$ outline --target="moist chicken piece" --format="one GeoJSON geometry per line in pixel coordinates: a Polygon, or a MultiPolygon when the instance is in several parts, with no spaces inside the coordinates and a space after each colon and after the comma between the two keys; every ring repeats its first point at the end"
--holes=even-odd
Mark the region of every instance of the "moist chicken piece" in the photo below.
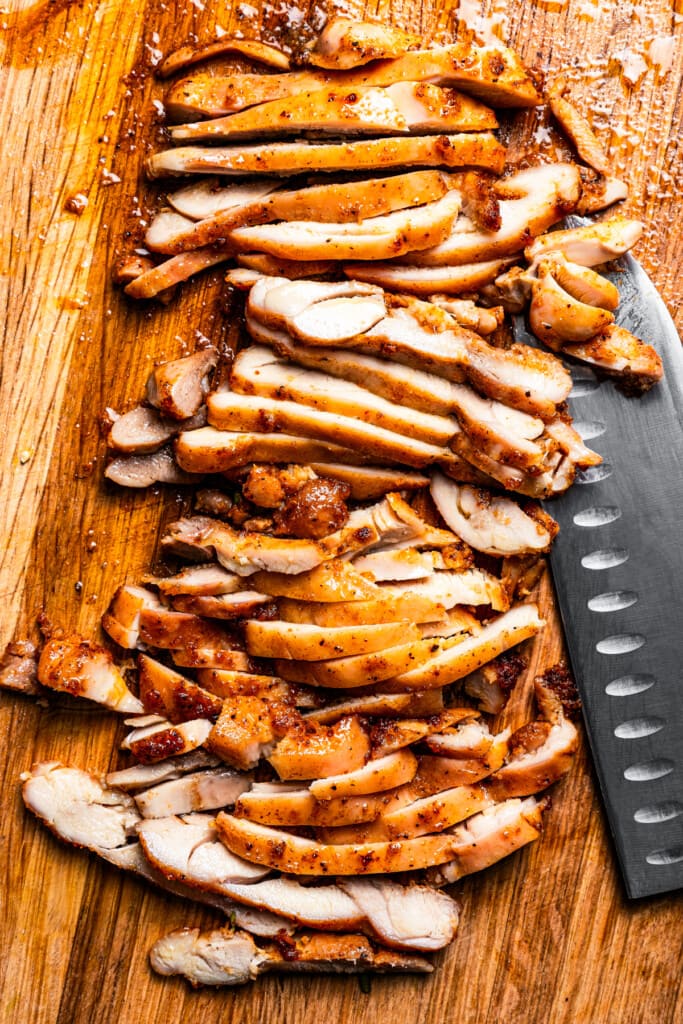
{"type": "Polygon", "coordinates": [[[461,205],[460,195],[455,191],[451,191],[437,201],[416,207],[362,220],[356,223],[333,223],[322,221],[290,221],[271,224],[237,227],[229,233],[230,242],[242,251],[264,252],[281,259],[314,260],[326,259],[345,260],[382,260],[437,246],[447,238],[461,205]]]}
{"type": "Polygon", "coordinates": [[[308,466],[304,467],[294,464],[290,466],[279,467],[271,464],[255,464],[250,467],[247,475],[242,484],[242,496],[262,508],[277,509],[287,497],[295,493],[307,482],[316,478],[315,472],[308,466]]]}
{"type": "Polygon", "coordinates": [[[402,749],[384,756],[370,759],[361,767],[354,770],[349,769],[340,774],[315,779],[309,787],[312,794],[319,801],[372,794],[387,791],[410,782],[414,778],[418,761],[410,750],[402,749]]]}
{"type": "MultiPolygon", "coordinates": [[[[402,750],[426,737],[449,727],[455,723],[473,718],[477,714],[471,708],[449,708],[427,718],[381,718],[371,726],[371,740],[374,758],[378,758],[397,751],[402,750]]],[[[404,699],[406,694],[396,694],[394,699],[404,699]]]]}
{"type": "Polygon", "coordinates": [[[360,973],[430,973],[433,969],[431,964],[422,957],[374,948],[367,938],[357,935],[332,936],[313,934],[298,935],[294,938],[279,938],[258,947],[248,932],[225,928],[202,932],[197,928],[184,928],[158,939],[150,951],[150,964],[156,972],[164,976],[181,975],[194,987],[246,984],[266,972],[351,974],[360,973]]]}
{"type": "Polygon", "coordinates": [[[183,595],[172,598],[172,607],[176,610],[210,618],[226,621],[252,617],[259,614],[276,614],[276,609],[269,596],[254,590],[245,590],[235,594],[212,596],[205,596],[183,595]]]}
{"type": "Polygon", "coordinates": [[[330,658],[370,654],[390,648],[402,641],[416,640],[419,635],[418,628],[407,621],[344,627],[323,627],[307,624],[286,623],[281,621],[264,622],[250,619],[245,626],[245,638],[247,649],[252,656],[311,661],[320,661],[330,658]]]}
{"type": "Polygon", "coordinates": [[[575,465],[582,468],[601,464],[602,460],[601,456],[585,445],[581,436],[571,425],[559,416],[546,425],[546,433],[559,447],[575,465]]]}
{"type": "Polygon", "coordinates": [[[215,768],[221,764],[219,760],[201,749],[192,753],[176,758],[170,758],[163,762],[148,766],[138,765],[108,773],[105,777],[106,784],[110,787],[123,790],[127,792],[146,789],[152,786],[180,778],[185,774],[215,768]]]}
{"type": "MultiPolygon", "coordinates": [[[[279,259],[269,254],[249,253],[237,254],[236,260],[237,266],[235,271],[228,271],[227,280],[232,282],[235,278],[237,270],[246,269],[270,276],[284,277],[291,280],[316,278],[335,273],[338,265],[332,260],[306,261],[279,259]]],[[[235,287],[239,286],[235,280],[235,287]]]]}
{"type": "Polygon", "coordinates": [[[545,623],[538,616],[537,607],[532,604],[518,605],[491,622],[476,636],[470,637],[437,653],[418,667],[396,676],[392,681],[397,685],[409,688],[422,689],[434,686],[445,686],[462,678],[505,651],[537,633],[545,623]]]}
{"type": "Polygon", "coordinates": [[[414,547],[407,547],[400,545],[385,547],[357,557],[353,560],[354,567],[360,572],[372,578],[375,583],[394,581],[419,580],[430,575],[436,569],[446,569],[444,557],[440,551],[421,551],[414,547]]]}
{"type": "Polygon", "coordinates": [[[358,22],[348,18],[335,16],[329,20],[311,48],[306,51],[304,61],[310,65],[327,69],[342,70],[359,66],[374,60],[401,57],[406,51],[420,49],[421,37],[393,26],[368,22],[358,22]]]}
{"type": "Polygon", "coordinates": [[[662,360],[656,350],[623,328],[613,324],[602,330],[587,342],[563,344],[562,353],[595,366],[606,373],[617,376],[627,390],[637,393],[645,392],[662,379],[664,372],[662,360]]]}
{"type": "Polygon", "coordinates": [[[281,70],[290,70],[290,61],[286,53],[278,48],[257,40],[240,38],[233,36],[223,36],[208,43],[198,46],[183,46],[167,55],[155,70],[157,77],[166,78],[194,64],[228,54],[234,53],[270,67],[281,70]]]}
{"type": "Polygon", "coordinates": [[[121,646],[128,649],[135,649],[140,643],[140,617],[143,610],[158,610],[163,611],[163,606],[155,593],[144,587],[125,585],[118,588],[113,597],[107,610],[102,617],[102,626],[111,637],[121,646]]]}
{"type": "Polygon", "coordinates": [[[154,370],[147,381],[146,390],[148,401],[165,415],[177,420],[185,420],[195,415],[204,401],[209,389],[209,374],[215,368],[218,358],[217,350],[213,348],[199,350],[190,356],[164,363],[154,370]]]}
{"type": "Polygon", "coordinates": [[[483,308],[477,305],[474,301],[467,299],[455,299],[447,295],[437,293],[429,296],[429,301],[443,309],[455,318],[461,326],[467,327],[484,336],[492,334],[503,323],[504,311],[502,307],[483,308]]]}
{"type": "Polygon", "coordinates": [[[532,239],[541,234],[567,214],[572,212],[580,198],[581,190],[579,173],[575,165],[558,163],[536,167],[521,171],[497,183],[497,193],[503,197],[500,203],[501,227],[495,232],[478,230],[470,219],[462,214],[456,221],[449,237],[434,248],[409,257],[405,262],[421,266],[454,266],[503,258],[522,252],[532,239]]]}
{"type": "Polygon", "coordinates": [[[280,509],[275,513],[274,522],[278,533],[299,538],[321,538],[341,529],[346,523],[349,517],[346,500],[349,496],[350,488],[342,482],[322,479],[307,481],[298,491],[288,497],[280,509]]]}
{"type": "Polygon", "coordinates": [[[508,498],[492,494],[485,490],[458,484],[439,473],[435,473],[432,477],[430,492],[441,515],[454,532],[474,549],[495,556],[502,556],[532,552],[547,552],[557,531],[554,522],[540,522],[530,516],[515,502],[508,498]]]}
{"type": "Polygon", "coordinates": [[[148,454],[138,455],[122,455],[111,460],[104,471],[105,477],[120,486],[136,488],[145,488],[158,483],[165,483],[173,485],[187,485],[197,483],[200,476],[183,471],[177,464],[170,446],[148,454]]]}
{"type": "Polygon", "coordinates": [[[270,181],[263,179],[226,185],[219,177],[194,180],[182,188],[166,195],[167,201],[174,210],[186,218],[195,221],[202,221],[214,217],[223,211],[259,200],[272,193],[279,183],[276,178],[270,181]]]}
{"type": "Polygon", "coordinates": [[[238,468],[253,462],[297,463],[342,462],[348,465],[356,465],[371,461],[360,453],[343,446],[322,440],[282,433],[257,432],[245,431],[233,432],[206,427],[200,429],[181,433],[176,440],[175,453],[180,468],[190,473],[219,473],[238,468]]]}
{"type": "Polygon", "coordinates": [[[620,299],[619,291],[613,283],[603,276],[590,268],[569,261],[560,253],[551,253],[536,260],[534,264],[540,277],[543,272],[550,273],[557,283],[574,298],[584,303],[600,307],[605,310],[613,311],[617,309],[620,299]]]}
{"type": "Polygon", "coordinates": [[[189,773],[178,779],[165,781],[145,790],[134,797],[139,812],[146,818],[162,818],[178,815],[219,809],[234,805],[237,798],[252,785],[250,777],[242,773],[238,773],[226,768],[189,773]]]}
{"type": "Polygon", "coordinates": [[[490,662],[463,679],[462,685],[465,692],[479,702],[479,710],[495,715],[500,713],[506,705],[519,677],[527,665],[527,660],[513,651],[504,654],[490,662]]]}
{"type": "Polygon", "coordinates": [[[442,757],[451,757],[461,759],[486,759],[494,740],[494,736],[490,731],[486,723],[477,720],[460,722],[443,730],[427,735],[424,742],[430,752],[442,757]]]}
{"type": "Polygon", "coordinates": [[[155,724],[133,729],[122,742],[121,749],[128,750],[143,765],[153,764],[177,756],[193,752],[205,743],[211,731],[211,722],[205,719],[197,719],[173,725],[165,721],[155,724]]]}
{"type": "MultiPolygon", "coordinates": [[[[443,711],[442,695],[438,692],[392,694],[376,692],[370,695],[352,698],[336,703],[327,703],[322,707],[306,713],[304,717],[306,721],[315,721],[328,724],[347,714],[358,714],[370,717],[380,716],[384,723],[393,717],[407,714],[437,716],[443,711]]],[[[372,735],[373,750],[376,754],[380,750],[372,735]]]]}
{"type": "Polygon", "coordinates": [[[510,265],[512,259],[498,259],[458,265],[423,266],[412,263],[398,263],[377,261],[362,263],[348,263],[343,265],[343,272],[352,279],[382,286],[391,291],[399,291],[426,298],[436,291],[458,296],[474,293],[495,281],[510,265]]]}
{"type": "Polygon", "coordinates": [[[277,701],[299,707],[318,707],[319,699],[315,693],[307,688],[289,684],[278,677],[214,668],[200,668],[197,672],[198,681],[206,689],[218,697],[224,698],[246,696],[258,697],[271,701],[277,701]]]}
{"type": "Polygon", "coordinates": [[[474,99],[455,90],[425,83],[404,81],[387,87],[355,87],[348,89],[338,85],[303,91],[294,96],[270,101],[248,110],[217,118],[170,127],[170,136],[174,142],[210,142],[223,140],[234,141],[260,139],[265,135],[290,136],[304,132],[337,136],[356,135],[398,135],[409,132],[435,134],[493,129],[499,127],[494,111],[474,99]]]}
{"type": "Polygon", "coordinates": [[[230,634],[216,624],[207,622],[198,616],[187,613],[170,610],[160,606],[158,607],[144,607],[140,613],[140,639],[142,644],[167,650],[176,651],[195,649],[211,645],[221,646],[227,649],[233,648],[235,644],[230,634]]]}
{"type": "Polygon", "coordinates": [[[587,267],[593,267],[617,258],[632,248],[641,236],[644,226],[642,222],[620,216],[616,216],[607,220],[582,227],[550,232],[535,239],[525,250],[525,258],[531,263],[538,258],[550,253],[560,253],[569,261],[587,267]]]}
{"type": "Polygon", "coordinates": [[[215,721],[221,712],[223,705],[222,701],[192,681],[146,655],[140,655],[138,659],[140,698],[146,711],[160,715],[173,724],[203,718],[215,721]]]}
{"type": "Polygon", "coordinates": [[[8,644],[0,661],[0,688],[14,692],[30,695],[39,695],[40,689],[37,678],[37,659],[38,649],[36,645],[26,639],[25,641],[13,641],[8,644]]]}
{"type": "Polygon", "coordinates": [[[234,254],[233,248],[219,248],[207,247],[177,255],[146,271],[130,282],[124,290],[129,297],[137,299],[150,299],[158,296],[200,272],[230,259],[234,254]]]}
{"type": "Polygon", "coordinates": [[[534,682],[535,693],[543,716],[540,722],[530,723],[513,734],[510,741],[511,753],[505,764],[487,780],[487,789],[493,798],[497,800],[534,794],[546,788],[569,771],[578,745],[577,729],[565,715],[560,698],[547,684],[546,677],[538,675],[534,682]]]}
{"type": "Polygon", "coordinates": [[[264,698],[248,696],[231,696],[222,703],[222,710],[206,741],[207,749],[235,768],[246,770],[256,767],[261,757],[270,751],[275,740],[275,732],[272,712],[277,714],[277,706],[269,704],[264,698]]]}
{"type": "Polygon", "coordinates": [[[413,800],[441,792],[451,788],[472,785],[486,779],[502,766],[509,752],[510,729],[507,729],[495,736],[485,756],[481,758],[455,758],[432,755],[421,755],[417,772],[412,789],[415,794],[410,801],[403,802],[398,806],[402,807],[413,800]]]}
{"type": "Polygon", "coordinates": [[[301,720],[282,737],[268,759],[282,780],[321,779],[339,775],[343,771],[353,771],[363,766],[370,754],[370,745],[368,736],[357,716],[346,716],[331,725],[322,725],[315,722],[301,720]]]}
{"type": "Polygon", "coordinates": [[[583,216],[599,212],[620,201],[628,198],[629,192],[628,184],[624,181],[611,175],[605,176],[599,175],[587,168],[580,168],[582,183],[582,195],[575,211],[578,215],[583,216]]]}
{"type": "Polygon", "coordinates": [[[279,617],[286,622],[315,625],[325,627],[379,624],[394,621],[404,620],[416,623],[432,622],[444,617],[446,610],[444,604],[438,600],[408,592],[397,596],[382,594],[374,600],[312,604],[285,598],[278,602],[279,617]]]}
{"type": "Polygon", "coordinates": [[[351,498],[358,501],[377,500],[392,491],[414,491],[428,486],[429,478],[417,472],[376,466],[359,466],[351,467],[342,464],[313,462],[310,467],[318,476],[339,480],[349,486],[351,498]]]}
{"type": "MultiPolygon", "coordinates": [[[[505,163],[505,148],[490,131],[425,136],[390,137],[345,143],[279,142],[263,145],[212,147],[181,147],[162,151],[149,158],[146,164],[147,175],[151,178],[199,173],[230,175],[261,174],[285,176],[317,171],[326,172],[402,169],[413,167],[478,167],[500,175],[505,163]]],[[[166,267],[163,288],[182,280],[202,266],[228,258],[225,252],[203,249],[191,254],[197,258],[194,263],[189,260],[166,267]]],[[[126,293],[138,298],[149,297],[152,271],[144,274],[126,288],[126,293]]],[[[153,295],[157,293],[159,283],[155,278],[153,295]]]]}
{"type": "Polygon", "coordinates": [[[161,577],[151,575],[143,578],[143,582],[154,584],[163,595],[170,597],[181,595],[202,596],[213,596],[231,594],[240,589],[242,582],[236,574],[230,573],[215,563],[204,565],[188,567],[171,576],[161,577]]]}
{"type": "Polygon", "coordinates": [[[456,852],[453,861],[428,869],[427,876],[430,882],[440,885],[449,884],[468,874],[482,870],[525,845],[538,839],[542,829],[542,814],[547,805],[547,801],[538,801],[532,797],[522,800],[509,800],[492,806],[471,818],[464,824],[453,829],[451,835],[456,843],[456,852]]]}
{"type": "Polygon", "coordinates": [[[594,305],[580,301],[563,288],[555,279],[550,267],[542,260],[537,269],[537,278],[532,285],[532,296],[529,308],[529,324],[534,335],[555,351],[561,351],[566,343],[580,343],[588,341],[614,321],[613,313],[594,305]]]}
{"type": "Polygon", "coordinates": [[[240,353],[236,358],[231,375],[231,388],[237,392],[299,402],[328,412],[349,416],[433,444],[442,445],[447,443],[457,429],[457,425],[452,419],[411,409],[376,394],[355,382],[339,380],[337,376],[299,368],[277,358],[270,349],[259,345],[254,345],[240,353]]]}
{"type": "Polygon", "coordinates": [[[149,862],[167,878],[179,881],[194,887],[225,894],[225,885],[231,883],[254,883],[265,877],[269,872],[242,858],[232,855],[220,840],[216,829],[214,816],[209,814],[190,814],[156,819],[142,819],[137,826],[137,833],[144,852],[149,862]]]}
{"type": "Polygon", "coordinates": [[[509,598],[499,580],[484,570],[476,569],[469,569],[458,572],[442,571],[434,573],[426,579],[401,583],[387,584],[380,589],[386,594],[398,598],[413,595],[417,598],[427,598],[439,603],[447,612],[459,605],[469,606],[490,605],[495,611],[505,611],[509,606],[509,598]]]}
{"type": "Polygon", "coordinates": [[[318,886],[304,886],[293,879],[281,877],[249,885],[230,886],[233,898],[261,909],[268,909],[304,926],[333,930],[361,927],[387,946],[398,949],[404,948],[428,951],[442,948],[452,940],[458,925],[458,905],[450,897],[426,886],[413,884],[405,886],[386,878],[344,879],[318,886]]]}
{"type": "MultiPolygon", "coordinates": [[[[382,816],[365,829],[365,837],[363,833],[363,825],[357,828],[358,842],[391,840],[402,841],[437,832],[441,832],[490,806],[494,801],[480,785],[456,787],[430,796],[424,797],[382,816]]],[[[346,836],[335,838],[333,830],[327,829],[323,838],[328,842],[351,842],[351,829],[343,830],[346,836]]]]}
{"type": "Polygon", "coordinates": [[[140,405],[120,416],[114,421],[108,436],[108,444],[119,452],[142,454],[156,451],[171,439],[178,430],[177,424],[164,420],[157,411],[140,405]]]}
{"type": "Polygon", "coordinates": [[[212,670],[215,669],[243,673],[251,673],[255,669],[251,660],[244,651],[234,646],[228,641],[196,646],[194,645],[170,651],[173,663],[180,667],[212,670]]]}
{"type": "Polygon", "coordinates": [[[280,75],[237,74],[225,76],[197,75],[174,84],[165,96],[164,103],[170,117],[178,121],[194,116],[215,117],[276,99],[295,95],[308,89],[321,88],[333,81],[344,87],[385,86],[404,81],[421,81],[458,88],[496,107],[537,106],[542,100],[516,54],[506,47],[479,47],[465,41],[448,46],[415,51],[390,61],[383,61],[332,76],[328,73],[306,71],[280,75]]]}
{"type": "Polygon", "coordinates": [[[368,796],[342,797],[321,802],[317,801],[310,790],[287,784],[257,784],[251,790],[241,795],[236,804],[234,813],[260,823],[285,827],[350,825],[375,820],[382,808],[381,797],[368,796]]]}
{"type": "Polygon", "coordinates": [[[38,682],[50,689],[68,693],[75,697],[82,697],[100,704],[120,713],[133,714],[143,711],[142,703],[132,694],[109,652],[104,648],[75,634],[63,638],[55,637],[46,641],[40,656],[37,672],[38,682]]]}
{"type": "Polygon", "coordinates": [[[379,843],[326,845],[220,812],[216,820],[216,828],[229,850],[239,856],[248,855],[256,863],[284,872],[302,875],[360,875],[419,870],[434,865],[446,863],[454,858],[458,839],[448,835],[433,835],[398,843],[379,843]]]}
{"type": "Polygon", "coordinates": [[[546,90],[550,108],[563,131],[573,143],[581,160],[604,176],[609,175],[611,168],[611,164],[587,120],[579,112],[565,97],[568,86],[567,78],[563,75],[556,78],[546,90]]]}
{"type": "Polygon", "coordinates": [[[254,575],[254,584],[267,593],[276,597],[285,597],[308,602],[329,603],[363,601],[379,597],[378,592],[373,583],[366,579],[348,562],[340,558],[330,558],[312,570],[294,575],[268,572],[262,572],[254,575]]]}

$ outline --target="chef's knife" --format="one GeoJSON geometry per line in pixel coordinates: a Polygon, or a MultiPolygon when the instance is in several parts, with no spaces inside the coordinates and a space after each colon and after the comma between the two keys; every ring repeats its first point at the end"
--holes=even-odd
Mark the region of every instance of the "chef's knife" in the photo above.
{"type": "MultiPolygon", "coordinates": [[[[628,897],[641,897],[683,888],[683,351],[677,331],[661,298],[637,261],[627,255],[619,272],[608,274],[622,294],[616,322],[656,347],[664,361],[665,378],[641,398],[624,397],[612,382],[601,380],[586,365],[570,367],[575,384],[569,401],[575,427],[603,459],[603,464],[581,472],[573,488],[547,506],[561,528],[549,558],[571,663],[583,703],[586,728],[628,897]]],[[[516,317],[515,339],[536,345],[522,317],[516,317]]]]}

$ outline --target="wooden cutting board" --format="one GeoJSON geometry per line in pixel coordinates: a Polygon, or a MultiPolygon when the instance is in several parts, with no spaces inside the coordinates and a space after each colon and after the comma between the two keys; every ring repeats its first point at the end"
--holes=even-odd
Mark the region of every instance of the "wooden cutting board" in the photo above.
{"type": "MultiPolygon", "coordinates": [[[[10,0],[0,21],[5,60],[0,86],[2,233],[0,289],[5,332],[0,398],[2,413],[2,640],[35,634],[35,618],[42,608],[55,623],[91,632],[115,587],[147,568],[162,525],[186,506],[186,496],[163,490],[125,494],[101,482],[104,448],[97,422],[107,404],[120,410],[136,402],[152,363],[191,351],[201,333],[219,342],[225,332],[219,273],[192,285],[168,308],[134,309],[110,284],[110,270],[125,232],[140,233],[149,191],[139,175],[145,153],[159,144],[156,102],[163,92],[150,72],[160,53],[220,28],[282,39],[320,24],[326,5],[301,9],[283,4],[102,0],[53,0],[33,6],[10,0]],[[81,216],[69,211],[70,199],[81,192],[88,200],[81,216]]],[[[373,979],[370,993],[362,993],[357,980],[320,977],[269,978],[245,989],[193,992],[178,980],[162,981],[147,969],[147,951],[156,938],[177,926],[218,924],[216,915],[149,889],[89,856],[63,847],[23,811],[16,782],[34,760],[56,759],[98,771],[116,763],[114,715],[2,695],[4,812],[2,822],[2,937],[0,1017],[8,1024],[52,1024],[203,1020],[254,1022],[400,1021],[404,1022],[666,1024],[683,1021],[682,896],[630,904],[624,899],[585,747],[571,776],[557,788],[541,842],[456,888],[463,909],[460,933],[450,949],[437,956],[431,977],[373,979]]],[[[619,4],[604,0],[552,0],[543,3],[490,1],[482,5],[492,25],[540,69],[568,69],[574,95],[609,145],[615,167],[631,184],[629,211],[646,219],[646,234],[637,251],[683,326],[677,280],[683,268],[681,183],[681,13],[683,5],[656,0],[619,4]],[[677,43],[667,70],[668,38],[673,34],[677,43]]],[[[345,3],[344,11],[386,20],[439,39],[454,38],[456,2],[345,3]]],[[[547,579],[540,597],[550,625],[531,651],[530,675],[556,660],[563,647],[547,579]]],[[[481,10],[472,0],[461,5],[470,19],[481,10]]]]}

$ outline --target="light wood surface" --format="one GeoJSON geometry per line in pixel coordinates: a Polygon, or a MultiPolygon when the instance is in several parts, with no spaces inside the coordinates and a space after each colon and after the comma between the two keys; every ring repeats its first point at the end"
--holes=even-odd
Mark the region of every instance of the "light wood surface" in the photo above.
{"type": "MultiPolygon", "coordinates": [[[[252,4],[107,0],[57,1],[33,6],[6,0],[0,18],[0,45],[6,49],[0,83],[2,245],[0,251],[0,305],[3,320],[0,585],[2,642],[30,633],[41,608],[58,624],[91,631],[116,585],[147,567],[161,527],[185,505],[185,496],[167,491],[125,494],[101,482],[104,448],[97,421],[107,404],[119,410],[136,401],[153,361],[192,351],[199,331],[219,342],[225,330],[218,273],[192,285],[169,308],[135,309],[112,288],[109,273],[124,230],[135,230],[151,194],[138,175],[143,155],[157,143],[153,102],[163,90],[148,72],[159,48],[168,51],[195,34],[204,41],[216,26],[250,35],[258,28],[252,4]],[[89,196],[81,217],[65,211],[65,201],[79,191],[89,196]]],[[[268,978],[244,989],[192,992],[179,980],[161,981],[147,967],[147,951],[156,938],[176,926],[219,923],[216,915],[149,889],[89,856],[61,846],[23,810],[16,781],[34,760],[53,758],[94,770],[116,763],[114,715],[2,695],[2,955],[0,959],[0,1018],[8,1024],[136,1024],[140,1021],[304,1022],[375,1021],[534,1024],[676,1024],[683,1021],[683,901],[680,895],[631,904],[624,898],[585,748],[570,778],[557,787],[543,840],[495,868],[456,887],[463,911],[460,932],[452,947],[436,957],[431,977],[374,979],[367,995],[354,979],[268,978]]],[[[679,3],[581,0],[536,3],[494,0],[481,6],[497,20],[507,18],[507,36],[531,64],[550,71],[568,67],[575,97],[608,142],[615,169],[631,183],[629,210],[647,220],[646,236],[637,251],[683,326],[678,279],[683,269],[681,123],[682,18],[679,3]],[[677,44],[668,74],[646,60],[651,41],[675,33],[677,44]],[[633,89],[620,72],[645,54],[642,78],[633,89]]],[[[455,4],[413,0],[344,6],[441,39],[453,38],[455,4]]],[[[530,673],[557,660],[562,643],[547,579],[541,591],[549,628],[533,649],[530,673]]],[[[276,38],[285,20],[296,30],[298,15],[294,6],[262,4],[265,38],[276,38]]],[[[302,13],[314,25],[323,8],[312,6],[302,13]]]]}

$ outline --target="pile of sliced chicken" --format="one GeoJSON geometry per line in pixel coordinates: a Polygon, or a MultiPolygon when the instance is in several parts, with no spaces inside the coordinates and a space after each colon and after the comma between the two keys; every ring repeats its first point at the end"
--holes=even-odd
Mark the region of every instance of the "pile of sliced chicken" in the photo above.
{"type": "MultiPolygon", "coordinates": [[[[408,501],[409,488],[347,508],[349,486],[295,466],[252,465],[243,477],[240,497],[215,490],[200,495],[200,506],[214,515],[194,515],[171,524],[162,544],[185,567],[117,590],[102,626],[119,647],[137,656],[136,687],[106,648],[78,637],[48,631],[36,672],[40,686],[92,700],[124,715],[128,731],[121,745],[134,762],[103,777],[52,762],[35,765],[24,781],[24,802],[56,835],[170,891],[211,905],[227,914],[233,925],[207,933],[183,931],[166,936],[152,950],[152,965],[163,973],[180,973],[195,984],[236,984],[269,969],[431,971],[425,954],[448,945],[458,928],[458,905],[441,888],[504,857],[540,837],[545,789],[568,771],[577,742],[576,730],[564,713],[561,671],[535,680],[540,718],[515,731],[489,716],[501,712],[526,663],[516,648],[543,628],[536,605],[526,599],[557,526],[534,502],[519,503],[437,473],[408,501]],[[260,511],[259,531],[233,523],[260,511]]],[[[18,648],[5,674],[17,677],[18,648]]]]}
{"type": "Polygon", "coordinates": [[[662,376],[661,362],[654,349],[615,324],[618,290],[592,269],[626,252],[638,239],[643,225],[620,218],[576,232],[547,232],[568,213],[595,213],[627,197],[626,185],[609,174],[609,162],[590,126],[566,97],[567,82],[560,76],[541,95],[514,52],[503,46],[479,46],[471,41],[427,48],[416,35],[379,25],[332,18],[314,46],[297,56],[304,69],[292,70],[290,57],[256,41],[226,38],[196,50],[186,47],[166,59],[161,74],[167,76],[232,51],[276,69],[278,73],[222,73],[220,67],[174,81],[164,99],[173,147],[153,155],[146,165],[151,179],[192,175],[190,183],[168,193],[147,232],[145,246],[119,270],[128,295],[143,299],[161,295],[199,271],[225,261],[275,277],[345,279],[379,285],[393,293],[443,297],[455,316],[463,296],[517,311],[528,307],[531,330],[552,349],[623,378],[629,387],[643,391],[662,376]],[[505,147],[497,136],[497,109],[534,107],[545,102],[576,153],[577,163],[543,164],[521,170],[508,164],[505,147]]]}
{"type": "Polygon", "coordinates": [[[635,244],[643,226],[619,217],[586,227],[550,231],[566,214],[595,212],[624,197],[589,126],[567,100],[562,80],[551,86],[546,100],[583,162],[509,168],[495,109],[536,106],[544,100],[512,50],[464,43],[428,48],[411,33],[336,17],[298,61],[261,42],[227,37],[170,55],[160,69],[164,77],[230,52],[261,62],[276,73],[197,73],[171,84],[165,99],[174,146],[148,160],[150,177],[195,176],[171,192],[147,231],[146,246],[119,270],[129,296],[152,299],[206,267],[233,260],[227,281],[244,295],[249,344],[227,365],[210,346],[152,371],[143,403],[120,416],[110,410],[108,479],[127,486],[201,483],[193,513],[169,525],[161,547],[177,568],[118,588],[101,623],[124,656],[117,661],[103,645],[48,628],[35,674],[30,644],[12,644],[0,669],[0,684],[27,693],[52,689],[96,702],[125,716],[125,767],[101,776],[55,762],[37,764],[24,777],[25,804],[58,836],[168,891],[213,906],[229,919],[223,929],[176,931],[155,943],[153,969],[207,985],[239,984],[270,970],[431,971],[428,955],[454,939],[459,905],[443,888],[540,838],[547,789],[569,770],[577,742],[567,670],[557,667],[534,679],[539,718],[511,731],[505,705],[527,662],[519,648],[544,627],[531,595],[558,527],[535,500],[563,492],[579,470],[601,462],[572,427],[566,408],[572,380],[558,354],[589,362],[643,390],[662,376],[658,354],[614,323],[619,292],[597,269],[635,244]],[[503,317],[527,308],[531,330],[552,352],[508,342],[503,317]]]}

